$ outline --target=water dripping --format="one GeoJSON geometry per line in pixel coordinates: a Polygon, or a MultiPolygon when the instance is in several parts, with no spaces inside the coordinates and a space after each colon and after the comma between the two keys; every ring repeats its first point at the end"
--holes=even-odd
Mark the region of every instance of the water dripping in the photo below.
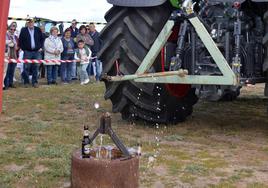
{"type": "Polygon", "coordinates": [[[95,102],[94,104],[94,108],[97,109],[99,109],[100,106],[98,102],[95,102]]]}

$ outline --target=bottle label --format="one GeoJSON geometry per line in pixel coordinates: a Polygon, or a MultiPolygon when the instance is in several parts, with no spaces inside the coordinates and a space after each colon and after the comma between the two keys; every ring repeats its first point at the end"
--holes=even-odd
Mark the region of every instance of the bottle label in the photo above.
{"type": "Polygon", "coordinates": [[[88,155],[89,153],[90,155],[90,145],[85,145],[84,148],[84,153],[88,155]]]}
{"type": "Polygon", "coordinates": [[[84,136],[89,136],[89,131],[88,130],[84,130],[84,136]]]}

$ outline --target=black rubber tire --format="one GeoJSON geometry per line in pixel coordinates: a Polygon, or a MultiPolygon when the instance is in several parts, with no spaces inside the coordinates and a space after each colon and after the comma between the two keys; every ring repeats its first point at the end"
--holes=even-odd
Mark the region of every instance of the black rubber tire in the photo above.
{"type": "Polygon", "coordinates": [[[240,91],[242,87],[237,87],[235,91],[233,90],[227,89],[229,90],[225,90],[220,100],[221,101],[226,102],[230,102],[236,100],[239,96],[241,92],[240,91]]]}
{"type": "MultiPolygon", "coordinates": [[[[267,43],[268,39],[268,10],[264,13],[264,17],[263,19],[265,23],[265,34],[264,38],[263,43],[265,47],[265,61],[263,67],[264,75],[266,78],[265,86],[264,95],[267,96],[268,96],[268,61],[267,63],[268,59],[268,41],[267,43]]],[[[267,111],[268,113],[268,109],[267,107],[267,111]]]]}
{"type": "MultiPolygon", "coordinates": [[[[169,4],[167,3],[160,6],[145,8],[113,7],[107,13],[105,17],[108,23],[101,33],[101,38],[105,44],[99,54],[100,59],[103,63],[103,72],[108,75],[113,76],[117,74],[115,63],[118,59],[120,72],[125,75],[134,74],[168,19],[172,10],[169,4]]],[[[179,99],[170,95],[163,84],[155,84],[137,83],[133,81],[115,82],[109,82],[105,82],[106,88],[105,99],[111,99],[113,106],[113,112],[121,112],[123,119],[138,120],[143,120],[156,123],[177,123],[185,120],[187,116],[191,115],[193,110],[193,106],[198,100],[195,94],[195,90],[191,89],[185,97],[179,99]]],[[[160,55],[149,72],[156,72],[161,71],[160,55]]]]}

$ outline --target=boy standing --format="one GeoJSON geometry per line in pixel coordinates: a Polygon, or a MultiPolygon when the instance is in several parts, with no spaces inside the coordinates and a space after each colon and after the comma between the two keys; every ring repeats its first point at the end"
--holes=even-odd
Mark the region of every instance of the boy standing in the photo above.
{"type": "Polygon", "coordinates": [[[91,50],[86,46],[85,47],[85,42],[83,40],[79,40],[77,44],[78,45],[78,49],[77,49],[75,54],[75,58],[80,64],[80,77],[81,85],[84,85],[89,83],[89,77],[87,72],[87,68],[92,54],[91,50]]]}

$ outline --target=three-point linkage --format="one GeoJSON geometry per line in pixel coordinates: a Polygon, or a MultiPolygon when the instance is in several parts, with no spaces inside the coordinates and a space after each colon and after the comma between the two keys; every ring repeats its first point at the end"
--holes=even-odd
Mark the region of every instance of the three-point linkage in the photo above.
{"type": "Polygon", "coordinates": [[[111,139],[112,139],[114,143],[123,154],[126,157],[130,157],[130,155],[127,149],[120,140],[113,130],[111,126],[111,117],[110,113],[107,112],[101,116],[100,120],[100,124],[99,128],[98,128],[90,139],[91,144],[99,134],[105,134],[109,135],[111,139]]]}

